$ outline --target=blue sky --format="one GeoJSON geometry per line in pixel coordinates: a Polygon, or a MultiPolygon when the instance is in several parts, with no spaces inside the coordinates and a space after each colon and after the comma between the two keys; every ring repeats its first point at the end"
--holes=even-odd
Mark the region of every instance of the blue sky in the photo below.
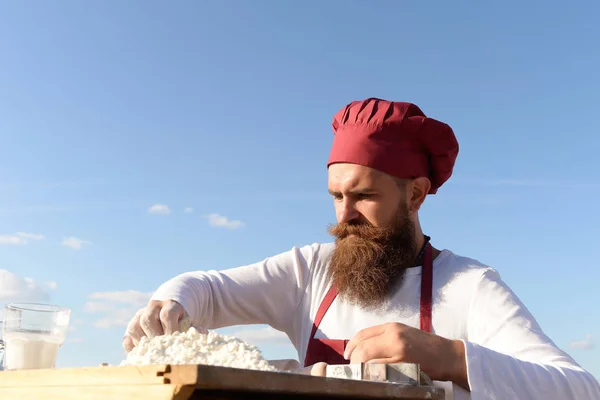
{"type": "MultiPolygon", "coordinates": [[[[593,340],[600,337],[598,239],[600,180],[598,105],[600,101],[598,2],[573,2],[569,9],[559,2],[465,2],[257,1],[197,2],[120,1],[0,2],[0,270],[0,301],[31,299],[67,305],[73,309],[73,329],[60,354],[59,366],[78,366],[121,361],[122,324],[163,280],[188,270],[226,268],[255,262],[295,246],[330,240],[325,227],[335,218],[327,191],[325,165],[332,137],[331,116],[349,101],[373,96],[416,103],[429,115],[452,125],[462,146],[453,178],[425,206],[420,218],[436,246],[478,259],[498,269],[556,343],[600,378],[600,353],[593,340]],[[149,213],[153,205],[168,206],[169,213],[149,213]]],[[[295,357],[294,351],[279,335],[262,327],[234,327],[228,330],[259,344],[269,358],[295,357]]]]}

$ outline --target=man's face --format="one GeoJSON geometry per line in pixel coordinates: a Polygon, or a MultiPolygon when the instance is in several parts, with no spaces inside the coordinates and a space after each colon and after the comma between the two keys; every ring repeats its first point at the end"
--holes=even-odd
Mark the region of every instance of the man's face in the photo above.
{"type": "Polygon", "coordinates": [[[333,196],[336,215],[338,223],[368,223],[373,226],[380,227],[389,227],[393,225],[399,204],[405,204],[407,200],[405,192],[401,190],[396,181],[392,176],[368,167],[346,163],[338,163],[330,166],[328,170],[328,185],[329,193],[333,196]]]}
{"type": "Polygon", "coordinates": [[[407,191],[401,187],[393,177],[373,169],[353,164],[344,164],[340,163],[329,166],[329,192],[333,197],[338,224],[331,228],[330,232],[336,239],[336,245],[330,261],[328,273],[343,298],[352,303],[368,308],[380,305],[388,296],[390,289],[401,282],[405,269],[414,266],[417,251],[415,241],[415,226],[409,215],[407,191]]]}

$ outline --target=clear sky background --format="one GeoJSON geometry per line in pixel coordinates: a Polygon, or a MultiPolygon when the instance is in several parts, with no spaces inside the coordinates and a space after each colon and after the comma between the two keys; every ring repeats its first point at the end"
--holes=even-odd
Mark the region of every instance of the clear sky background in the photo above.
{"type": "MultiPolygon", "coordinates": [[[[325,227],[334,220],[333,206],[326,189],[326,161],[332,138],[331,117],[348,102],[372,96],[416,103],[429,115],[452,125],[462,146],[453,178],[427,202],[421,216],[426,233],[432,236],[434,244],[494,266],[527,305],[554,341],[600,378],[600,353],[593,341],[600,336],[598,239],[600,180],[600,23],[600,5],[597,1],[467,2],[349,1],[72,1],[0,1],[0,302],[33,299],[72,307],[72,330],[60,354],[59,366],[81,366],[122,360],[121,340],[125,323],[163,281],[181,272],[199,269],[219,269],[252,263],[295,246],[330,240],[325,227]]],[[[296,357],[283,335],[260,326],[225,329],[259,345],[268,358],[296,357]]]]}

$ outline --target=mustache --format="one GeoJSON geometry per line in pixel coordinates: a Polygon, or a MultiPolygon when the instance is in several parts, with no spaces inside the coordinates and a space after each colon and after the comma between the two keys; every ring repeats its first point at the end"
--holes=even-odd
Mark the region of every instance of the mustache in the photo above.
{"type": "Polygon", "coordinates": [[[370,241],[382,241],[390,238],[393,234],[393,229],[378,227],[365,223],[358,224],[356,223],[337,223],[339,224],[332,225],[328,228],[328,232],[339,240],[345,239],[352,235],[359,238],[370,241]]]}

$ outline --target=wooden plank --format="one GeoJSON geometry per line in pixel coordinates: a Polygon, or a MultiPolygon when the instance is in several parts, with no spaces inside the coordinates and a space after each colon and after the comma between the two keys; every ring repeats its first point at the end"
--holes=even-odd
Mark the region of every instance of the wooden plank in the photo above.
{"type": "Polygon", "coordinates": [[[268,372],[209,366],[204,365],[190,366],[171,365],[164,375],[171,384],[186,385],[195,380],[196,390],[193,397],[200,393],[237,393],[243,399],[242,393],[258,393],[262,396],[269,394],[331,397],[342,396],[346,398],[385,399],[444,399],[444,390],[433,386],[417,386],[377,382],[358,381],[341,379],[318,377],[281,372],[268,372]]]}
{"type": "Polygon", "coordinates": [[[166,365],[156,365],[152,366],[127,366],[78,368],[65,368],[34,370],[2,371],[0,374],[0,388],[10,387],[31,386],[39,387],[58,386],[83,386],[106,385],[133,385],[162,384],[166,383],[163,375],[170,367],[166,365]]]}
{"type": "Polygon", "coordinates": [[[158,366],[129,366],[13,371],[0,372],[0,399],[5,400],[42,398],[46,400],[115,399],[142,399],[157,400],[170,399],[185,400],[190,397],[208,399],[242,399],[258,394],[261,398],[268,399],[284,396],[289,400],[300,399],[335,398],[358,399],[419,399],[444,400],[444,390],[431,386],[414,386],[388,383],[359,381],[311,376],[282,372],[269,372],[200,365],[162,365],[158,366]]]}
{"type": "Polygon", "coordinates": [[[149,384],[147,385],[113,385],[89,386],[85,385],[65,386],[45,386],[25,387],[4,387],[0,389],[0,398],[3,400],[30,400],[34,399],[53,400],[167,400],[185,400],[189,399],[194,389],[193,387],[188,387],[180,388],[174,385],[169,385],[161,384],[155,385],[149,384]]]}
{"type": "MultiPolygon", "coordinates": [[[[197,386],[199,373],[199,367],[204,367],[201,369],[207,369],[230,370],[234,368],[217,367],[202,365],[197,365],[167,365],[163,372],[160,373],[166,383],[180,385],[180,386],[187,385],[197,386]]],[[[233,369],[243,376],[249,370],[239,369],[233,369]]]]}
{"type": "MultiPolygon", "coordinates": [[[[223,391],[204,391],[196,390],[188,400],[249,400],[253,399],[268,400],[363,400],[372,400],[374,397],[347,396],[329,395],[317,395],[295,394],[290,394],[245,392],[223,391]]],[[[397,398],[397,400],[421,400],[425,399],[438,400],[444,400],[444,396],[439,397],[435,396],[431,397],[422,397],[420,394],[415,397],[409,397],[405,396],[397,398]]]]}

